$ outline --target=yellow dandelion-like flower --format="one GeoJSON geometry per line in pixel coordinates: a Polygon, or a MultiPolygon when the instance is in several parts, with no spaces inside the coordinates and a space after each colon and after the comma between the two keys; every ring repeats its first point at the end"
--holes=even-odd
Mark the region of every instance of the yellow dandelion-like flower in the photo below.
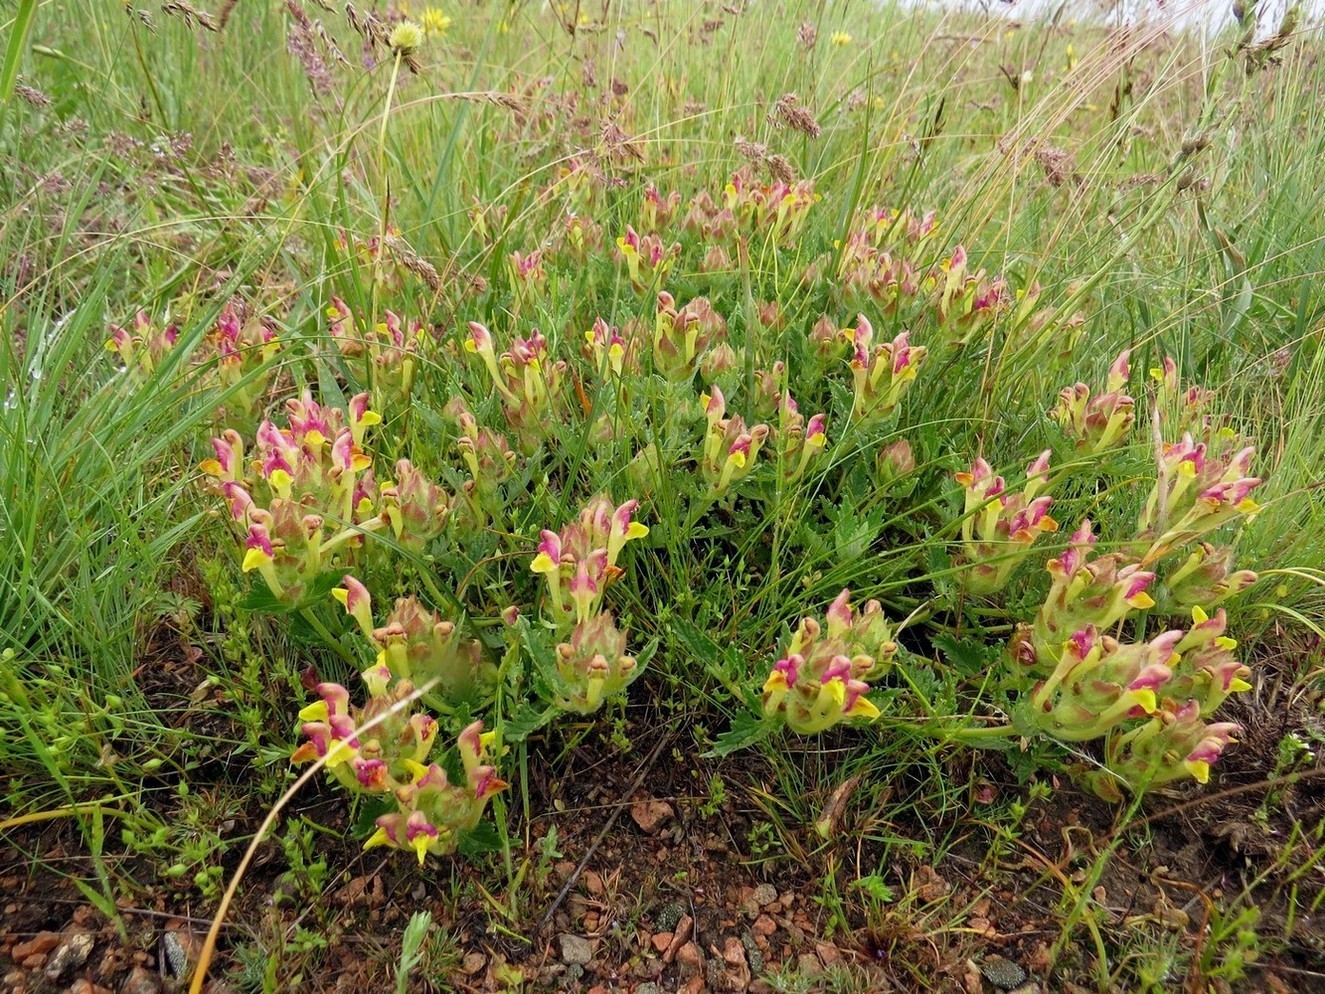
{"type": "Polygon", "coordinates": [[[851,44],[853,40],[852,36],[848,33],[844,31],[837,31],[830,36],[830,40],[833,45],[841,47],[851,44]]]}
{"type": "Polygon", "coordinates": [[[451,18],[436,7],[428,7],[421,16],[421,25],[426,35],[431,36],[441,36],[447,31],[453,22],[451,18]]]}
{"type": "Polygon", "coordinates": [[[396,25],[391,32],[388,39],[388,43],[393,51],[404,55],[408,55],[422,44],[425,36],[424,29],[418,24],[412,21],[406,20],[396,25]]]}

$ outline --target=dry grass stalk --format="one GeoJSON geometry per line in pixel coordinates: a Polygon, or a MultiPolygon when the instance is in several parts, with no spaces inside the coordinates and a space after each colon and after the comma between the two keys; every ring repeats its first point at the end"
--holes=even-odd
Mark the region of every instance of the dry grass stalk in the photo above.
{"type": "Polygon", "coordinates": [[[212,15],[193,6],[185,0],[162,0],[161,9],[163,13],[180,16],[188,28],[200,27],[213,32],[219,31],[219,25],[212,15]]]}
{"type": "Polygon", "coordinates": [[[797,95],[791,91],[782,95],[777,101],[768,119],[776,127],[789,127],[816,139],[822,132],[821,126],[810,112],[801,104],[797,95]]]}

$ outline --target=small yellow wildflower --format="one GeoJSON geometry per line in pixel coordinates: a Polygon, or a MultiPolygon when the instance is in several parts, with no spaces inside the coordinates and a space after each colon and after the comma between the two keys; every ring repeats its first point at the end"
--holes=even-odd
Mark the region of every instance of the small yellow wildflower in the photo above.
{"type": "Polygon", "coordinates": [[[451,18],[435,7],[428,7],[421,16],[421,25],[426,35],[439,37],[447,31],[453,22],[451,18]]]}
{"type": "Polygon", "coordinates": [[[403,55],[408,55],[422,44],[424,40],[424,29],[414,22],[405,20],[395,26],[389,35],[388,43],[393,51],[403,55]]]}
{"type": "Polygon", "coordinates": [[[844,31],[836,31],[830,37],[831,43],[836,46],[841,47],[851,44],[853,40],[851,35],[844,31]]]}

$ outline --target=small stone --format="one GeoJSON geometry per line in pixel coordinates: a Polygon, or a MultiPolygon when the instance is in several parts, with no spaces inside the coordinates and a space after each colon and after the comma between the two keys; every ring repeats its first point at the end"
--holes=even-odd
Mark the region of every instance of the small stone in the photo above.
{"type": "Polygon", "coordinates": [[[724,965],[717,985],[728,992],[747,992],[752,977],[744,945],[738,937],[730,936],[725,939],[721,954],[724,965]]]}
{"type": "Polygon", "coordinates": [[[822,975],[824,968],[818,957],[811,953],[800,953],[797,959],[798,972],[809,980],[822,975]]]}
{"type": "Polygon", "coordinates": [[[120,994],[160,994],[161,985],[157,976],[141,966],[136,966],[120,988],[120,994]]]}
{"type": "Polygon", "coordinates": [[[660,954],[664,954],[671,945],[674,937],[673,932],[661,932],[653,935],[650,941],[653,948],[660,954]]]}
{"type": "Polygon", "coordinates": [[[347,907],[364,906],[370,908],[377,908],[384,904],[386,897],[383,883],[379,874],[374,874],[370,877],[366,875],[353,878],[336,892],[334,899],[347,907]]]}
{"type": "Polygon", "coordinates": [[[761,914],[755,921],[751,927],[752,932],[757,936],[769,937],[776,931],[777,927],[775,920],[770,916],[766,914],[761,914]]]}
{"type": "Polygon", "coordinates": [[[591,870],[586,870],[583,874],[581,878],[587,892],[591,895],[600,896],[604,893],[605,887],[601,876],[598,872],[591,870]]]}
{"type": "Polygon", "coordinates": [[[704,967],[704,955],[694,942],[685,942],[676,953],[675,959],[680,975],[687,978],[702,976],[704,967]]]}
{"type": "Polygon", "coordinates": [[[584,965],[589,963],[593,957],[593,949],[590,941],[578,935],[568,934],[562,934],[558,939],[560,946],[562,961],[568,964],[584,965]]]}
{"type": "Polygon", "coordinates": [[[762,883],[755,887],[752,897],[753,902],[761,908],[765,908],[778,900],[778,893],[776,889],[773,885],[766,883],[762,883]]]}
{"type": "Polygon", "coordinates": [[[88,958],[94,945],[94,936],[86,932],[68,932],[61,943],[53,952],[45,969],[46,977],[53,981],[58,980],[67,971],[82,966],[88,958]]]}
{"type": "Polygon", "coordinates": [[[1011,994],[1042,994],[1042,990],[1039,984],[1034,981],[1030,981],[1012,990],[1011,994]]]}
{"type": "Polygon", "coordinates": [[[61,942],[61,935],[55,932],[43,931],[27,941],[16,944],[9,955],[16,962],[22,961],[33,955],[49,953],[61,942]]]}
{"type": "Polygon", "coordinates": [[[34,970],[41,969],[45,964],[49,955],[45,953],[34,953],[19,962],[25,969],[34,970]]]}
{"type": "Polygon", "coordinates": [[[932,903],[946,896],[950,889],[950,885],[930,866],[919,866],[916,871],[913,879],[917,881],[916,893],[922,903],[932,903]]]}
{"type": "Polygon", "coordinates": [[[815,941],[815,951],[825,967],[828,967],[841,962],[842,958],[841,950],[837,947],[830,943],[821,941],[815,941]]]}
{"type": "Polygon", "coordinates": [[[995,987],[1005,990],[1011,990],[1026,982],[1027,974],[1024,968],[1015,962],[999,955],[992,955],[984,958],[980,965],[980,971],[986,980],[995,987]]]}
{"type": "Polygon", "coordinates": [[[689,940],[695,920],[689,915],[682,915],[678,922],[671,942],[664,954],[664,962],[670,964],[676,956],[681,946],[689,940]]]}
{"type": "Polygon", "coordinates": [[[646,982],[639,985],[635,988],[634,994],[665,994],[662,988],[657,984],[653,982],[646,982]]]}
{"type": "Polygon", "coordinates": [[[679,989],[678,994],[703,994],[706,990],[703,976],[696,976],[691,978],[679,989]]]}
{"type": "Polygon", "coordinates": [[[486,957],[483,953],[475,952],[466,953],[462,960],[462,971],[467,975],[472,976],[480,972],[486,964],[486,957]]]}
{"type": "Polygon", "coordinates": [[[662,827],[674,818],[674,810],[667,802],[655,799],[637,801],[632,804],[629,810],[631,818],[646,835],[656,834],[662,827]]]}

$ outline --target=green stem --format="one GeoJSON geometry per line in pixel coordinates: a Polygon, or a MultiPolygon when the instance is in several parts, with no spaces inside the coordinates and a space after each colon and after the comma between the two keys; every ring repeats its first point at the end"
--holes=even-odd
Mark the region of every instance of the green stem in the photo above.
{"type": "Polygon", "coordinates": [[[331,649],[353,668],[357,668],[358,662],[354,657],[326,627],[310,608],[306,607],[300,610],[301,615],[319,635],[327,646],[331,649]]]}
{"type": "Polygon", "coordinates": [[[373,268],[371,293],[374,306],[372,313],[376,313],[378,280],[376,270],[384,257],[386,236],[389,228],[390,201],[390,189],[385,142],[391,107],[398,80],[402,57],[398,50],[394,57],[390,79],[384,105],[378,139],[378,156],[381,185],[381,203],[378,248],[378,257],[372,262],[373,268]]]}

